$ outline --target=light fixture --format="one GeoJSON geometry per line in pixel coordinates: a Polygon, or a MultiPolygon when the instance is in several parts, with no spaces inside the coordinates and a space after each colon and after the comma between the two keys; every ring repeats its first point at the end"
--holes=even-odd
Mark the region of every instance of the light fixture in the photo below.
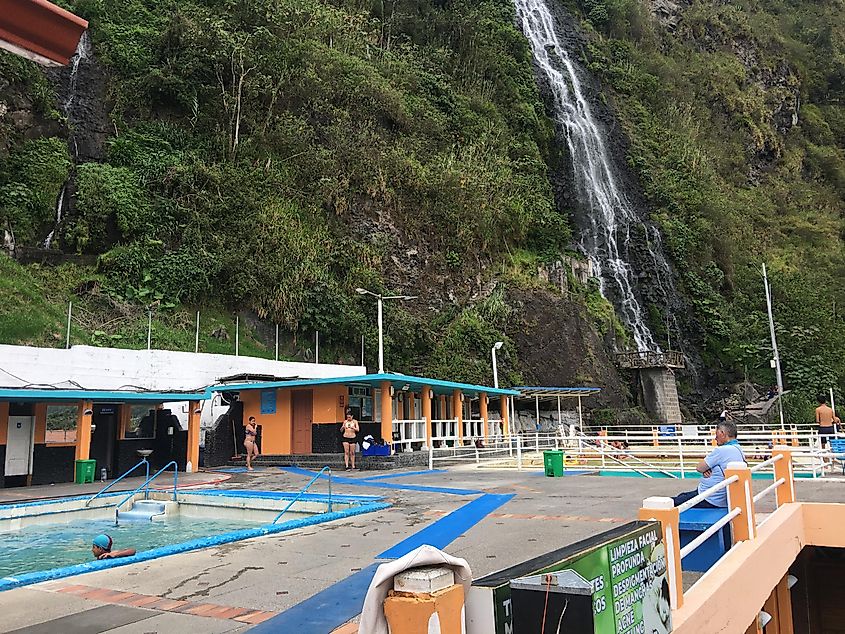
{"type": "Polygon", "coordinates": [[[764,611],[760,611],[759,616],[759,624],[761,628],[765,628],[768,623],[773,619],[772,615],[764,611]]]}
{"type": "Polygon", "coordinates": [[[96,430],[96,424],[91,423],[93,424],[90,425],[90,429],[92,433],[96,430]]]}
{"type": "Polygon", "coordinates": [[[429,399],[433,399],[435,395],[433,390],[431,389],[429,389],[428,394],[429,399]]]}
{"type": "Polygon", "coordinates": [[[201,409],[199,408],[195,408],[193,412],[196,416],[197,415],[201,414],[201,409]]]}
{"type": "Polygon", "coordinates": [[[395,389],[393,385],[391,385],[390,388],[389,392],[391,397],[393,397],[395,394],[395,389]]]}
{"type": "Polygon", "coordinates": [[[798,578],[791,574],[787,576],[787,588],[790,589],[798,582],[798,578]]]}
{"type": "Polygon", "coordinates": [[[87,409],[85,409],[83,413],[84,416],[92,416],[93,414],[93,410],[89,408],[87,409]]]}
{"type": "Polygon", "coordinates": [[[401,387],[402,391],[408,391],[410,387],[410,385],[408,384],[406,384],[401,387]]]}
{"type": "Polygon", "coordinates": [[[497,350],[501,349],[503,345],[503,341],[499,341],[495,343],[493,347],[497,350]]]}

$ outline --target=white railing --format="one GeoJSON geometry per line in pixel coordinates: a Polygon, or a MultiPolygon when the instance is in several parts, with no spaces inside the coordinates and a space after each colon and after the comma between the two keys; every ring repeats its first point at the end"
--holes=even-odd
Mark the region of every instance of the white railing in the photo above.
{"type": "Polygon", "coordinates": [[[523,461],[523,449],[521,439],[517,436],[488,435],[487,437],[480,437],[475,439],[465,438],[462,444],[455,440],[451,446],[439,445],[433,441],[434,446],[429,453],[429,468],[433,469],[437,465],[459,465],[463,464],[479,466],[508,467],[515,467],[521,470],[523,461]]]}
{"type": "MultiPolygon", "coordinates": [[[[731,463],[727,469],[728,477],[675,508],[671,498],[656,497],[645,500],[640,513],[640,519],[655,519],[660,520],[665,540],[667,569],[670,587],[671,608],[676,609],[683,605],[684,591],[681,575],[682,569],[681,561],[728,524],[733,524],[732,538],[734,542],[757,539],[757,525],[755,509],[755,503],[772,492],[777,492],[776,507],[794,501],[793,457],[797,452],[786,446],[774,447],[774,456],[751,467],[744,463],[731,463]],[[679,547],[680,514],[717,492],[728,487],[728,507],[725,515],[682,548],[679,547]],[[769,467],[774,470],[774,482],[755,495],[751,494],[752,475],[769,467]]],[[[718,559],[705,576],[720,564],[718,559]]]]}
{"type": "Polygon", "coordinates": [[[434,447],[452,445],[456,444],[458,440],[457,419],[434,419],[431,421],[432,427],[432,443],[434,447]]]}
{"type": "Polygon", "coordinates": [[[483,427],[483,419],[465,419],[462,421],[463,429],[463,438],[483,438],[485,435],[483,427]]]}
{"type": "Polygon", "coordinates": [[[427,441],[426,432],[426,419],[408,419],[406,420],[393,420],[393,430],[394,438],[393,442],[394,448],[399,447],[403,451],[413,451],[416,443],[418,449],[425,445],[427,441]]]}

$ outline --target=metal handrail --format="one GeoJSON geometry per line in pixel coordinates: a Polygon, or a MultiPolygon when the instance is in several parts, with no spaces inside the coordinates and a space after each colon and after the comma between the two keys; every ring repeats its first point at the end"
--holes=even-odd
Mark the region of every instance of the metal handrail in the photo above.
{"type": "Polygon", "coordinates": [[[120,507],[142,489],[146,487],[145,492],[145,499],[148,499],[149,495],[149,484],[157,478],[161,474],[171,466],[174,467],[173,494],[173,500],[176,501],[177,497],[178,467],[177,463],[175,461],[171,461],[131,492],[115,506],[115,522],[117,523],[119,511],[120,507]]]}
{"type": "Polygon", "coordinates": [[[141,461],[105,487],[86,501],[85,506],[88,507],[93,500],[100,496],[131,473],[141,465],[146,465],[146,471],[145,478],[149,478],[149,472],[150,464],[145,457],[141,461]]]}
{"type": "Polygon", "coordinates": [[[783,454],[779,454],[765,461],[751,467],[749,468],[752,473],[760,470],[766,467],[766,466],[773,465],[784,457],[783,454]]]}
{"type": "Polygon", "coordinates": [[[680,513],[693,507],[700,502],[722,489],[726,488],[731,484],[738,481],[739,479],[737,475],[732,475],[695,496],[677,507],[680,513]]]}
{"type": "MultiPolygon", "coordinates": [[[[614,449],[618,452],[621,452],[626,458],[630,458],[645,466],[658,471],[671,478],[678,479],[678,477],[670,472],[658,466],[643,460],[634,455],[625,449],[617,449],[610,446],[607,437],[600,436],[596,437],[599,441],[598,446],[602,454],[605,458],[609,458],[614,461],[641,474],[646,477],[651,478],[652,476],[621,460],[605,452],[606,448],[614,449]]],[[[593,440],[581,434],[579,435],[582,440],[593,440]]]]}
{"type": "Polygon", "coordinates": [[[289,509],[308,489],[324,472],[328,472],[328,512],[332,513],[332,500],[331,477],[331,468],[328,466],[324,466],[311,480],[306,486],[302,488],[299,492],[288,504],[274,519],[269,525],[274,525],[289,509]]]}

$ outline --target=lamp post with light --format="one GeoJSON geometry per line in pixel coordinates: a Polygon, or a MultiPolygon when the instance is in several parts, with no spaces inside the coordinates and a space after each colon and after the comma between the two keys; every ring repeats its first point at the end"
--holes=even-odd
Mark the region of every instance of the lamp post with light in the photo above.
{"type": "Polygon", "coordinates": [[[379,367],[378,374],[384,374],[384,358],[383,335],[383,301],[390,300],[409,300],[416,299],[417,296],[400,295],[386,296],[379,293],[375,293],[364,288],[358,287],[355,291],[362,295],[371,295],[377,299],[377,320],[379,336],[379,348],[378,353],[379,367]]]}

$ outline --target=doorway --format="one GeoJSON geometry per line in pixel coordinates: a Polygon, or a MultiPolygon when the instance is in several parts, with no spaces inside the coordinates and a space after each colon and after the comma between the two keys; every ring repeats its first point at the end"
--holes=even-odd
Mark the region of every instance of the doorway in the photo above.
{"type": "Polygon", "coordinates": [[[310,454],[312,451],[312,428],[313,396],[311,390],[300,390],[292,392],[292,454],[310,454]]]}
{"type": "Polygon", "coordinates": [[[120,404],[98,404],[93,407],[92,428],[89,458],[96,461],[95,479],[99,477],[101,469],[106,468],[108,478],[112,478],[119,474],[115,473],[119,427],[119,420],[120,404]]]}
{"type": "Polygon", "coordinates": [[[26,403],[11,403],[9,409],[7,439],[4,470],[4,475],[6,479],[5,486],[26,485],[32,470],[34,443],[35,418],[32,404],[26,403]]]}

